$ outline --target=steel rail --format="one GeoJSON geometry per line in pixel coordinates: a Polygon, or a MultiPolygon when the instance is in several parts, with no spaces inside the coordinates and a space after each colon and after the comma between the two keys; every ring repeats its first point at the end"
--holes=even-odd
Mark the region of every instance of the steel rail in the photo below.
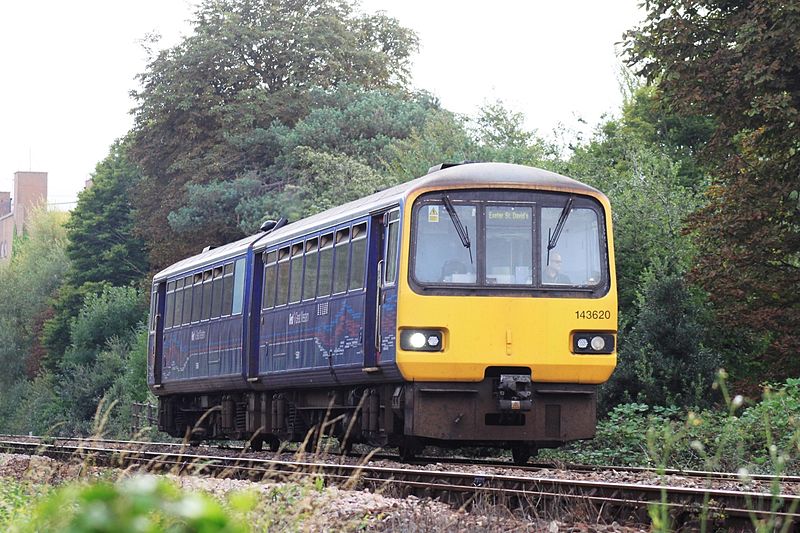
{"type": "Polygon", "coordinates": [[[195,454],[112,449],[85,445],[68,446],[42,443],[0,441],[0,451],[43,455],[61,459],[69,457],[107,466],[128,467],[139,466],[151,471],[246,477],[252,479],[289,480],[310,476],[324,478],[328,483],[377,488],[396,487],[405,493],[409,491],[452,498],[457,494],[463,502],[484,496],[514,502],[520,505],[530,505],[537,502],[580,501],[602,506],[615,506],[620,508],[641,509],[653,505],[663,505],[674,510],[697,510],[704,507],[711,515],[744,518],[781,517],[792,521],[800,519],[800,496],[758,492],[575,480],[445,471],[436,471],[363,465],[336,464],[302,461],[285,461],[247,457],[227,457],[195,454]]]}
{"type": "MultiPolygon", "coordinates": [[[[504,469],[531,472],[540,472],[544,470],[558,470],[572,472],[624,472],[697,478],[705,480],[734,481],[743,482],[742,476],[738,473],[684,469],[602,465],[591,465],[572,463],[555,464],[557,463],[536,462],[525,465],[515,465],[500,459],[490,459],[437,456],[423,456],[405,463],[415,465],[424,465],[433,463],[446,464],[459,464],[477,466],[484,466],[504,469]]],[[[40,443],[70,442],[120,445],[124,446],[167,447],[185,450],[210,449],[236,450],[245,453],[257,453],[263,455],[273,455],[280,452],[245,452],[242,447],[206,444],[192,445],[186,443],[107,439],[87,437],[55,437],[6,435],[0,434],[0,439],[35,439],[40,443]]],[[[776,475],[748,473],[746,480],[785,484],[794,483],[800,484],[800,476],[788,475],[776,475]]],[[[387,460],[401,462],[399,456],[391,454],[373,454],[372,460],[387,460]]],[[[358,458],[359,454],[348,454],[348,456],[358,458]]],[[[285,449],[283,453],[294,453],[290,450],[285,449]]]]}

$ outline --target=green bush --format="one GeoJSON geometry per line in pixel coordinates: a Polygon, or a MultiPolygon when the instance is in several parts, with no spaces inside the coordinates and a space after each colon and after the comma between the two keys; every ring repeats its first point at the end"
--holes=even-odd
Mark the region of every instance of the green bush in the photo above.
{"type": "Polygon", "coordinates": [[[725,407],[695,411],[674,407],[649,406],[641,403],[622,404],[611,410],[606,418],[599,421],[595,439],[573,443],[561,449],[544,451],[542,457],[574,462],[609,465],[634,465],[675,468],[706,469],[734,472],[744,468],[747,472],[800,474],[800,379],[790,379],[785,382],[766,389],[761,401],[748,406],[740,395],[731,399],[725,390],[721,391],[726,399],[725,407]]]}
{"type": "Polygon", "coordinates": [[[0,487],[0,531],[8,531],[12,523],[26,522],[29,518],[31,501],[45,496],[50,490],[48,486],[37,485],[8,478],[1,478],[0,487]]]}
{"type": "Polygon", "coordinates": [[[93,294],[88,295],[78,316],[72,323],[70,332],[71,344],[64,355],[63,366],[93,363],[97,355],[112,338],[127,339],[131,337],[131,331],[144,321],[146,308],[143,296],[134,287],[107,287],[99,295],[93,294]]]}
{"type": "Polygon", "coordinates": [[[665,406],[674,405],[683,407],[708,406],[714,397],[709,393],[721,359],[703,344],[705,324],[701,299],[687,288],[681,276],[674,274],[658,274],[650,273],[646,277],[643,293],[639,297],[639,314],[631,332],[621,340],[618,367],[607,384],[601,388],[600,403],[601,412],[605,412],[610,406],[626,402],[634,402],[665,406]]]}
{"type": "Polygon", "coordinates": [[[91,484],[72,483],[56,490],[37,504],[29,516],[13,521],[8,530],[17,532],[66,531],[73,533],[121,533],[170,531],[175,533],[188,532],[208,533],[217,532],[229,532],[233,533],[250,531],[245,515],[253,509],[256,501],[252,495],[242,494],[235,495],[228,499],[227,508],[206,494],[182,492],[166,480],[148,476],[138,476],[115,483],[99,482],[91,484]]]}

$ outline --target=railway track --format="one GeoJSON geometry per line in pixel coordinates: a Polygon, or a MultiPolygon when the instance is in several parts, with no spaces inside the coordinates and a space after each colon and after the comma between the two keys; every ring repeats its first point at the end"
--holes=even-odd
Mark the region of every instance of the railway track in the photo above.
{"type": "MultiPolygon", "coordinates": [[[[777,494],[767,490],[733,490],[708,486],[696,487],[567,478],[537,475],[542,469],[540,465],[532,465],[520,473],[520,467],[505,465],[510,473],[449,470],[438,464],[435,469],[404,466],[378,466],[373,463],[355,463],[333,462],[309,454],[291,459],[272,459],[242,454],[231,456],[220,455],[211,447],[186,447],[179,444],[70,439],[0,438],[0,451],[7,453],[38,454],[61,460],[83,461],[102,466],[142,469],[146,471],[244,478],[254,480],[291,481],[307,477],[322,478],[326,483],[356,489],[367,488],[399,495],[411,494],[438,498],[457,505],[468,505],[477,501],[501,503],[512,509],[534,506],[590,506],[613,519],[643,519],[649,506],[657,504],[667,507],[680,520],[696,520],[701,512],[719,523],[748,522],[754,519],[779,518],[784,521],[800,522],[800,485],[796,477],[763,479],[774,487],[781,487],[777,494]]],[[[698,476],[735,476],[731,474],[694,472],[698,476]]]]}

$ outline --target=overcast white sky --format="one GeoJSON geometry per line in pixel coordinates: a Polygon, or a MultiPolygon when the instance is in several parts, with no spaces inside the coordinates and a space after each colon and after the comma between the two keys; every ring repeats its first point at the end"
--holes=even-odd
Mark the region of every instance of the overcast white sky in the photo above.
{"type": "MultiPolygon", "coordinates": [[[[72,202],[112,142],[131,128],[129,91],[136,87],[135,75],[144,69],[145,54],[138,41],[148,32],[159,32],[169,45],[187,32],[194,1],[188,0],[7,0],[0,6],[0,51],[2,74],[0,81],[0,190],[10,191],[15,170],[48,171],[50,203],[72,202]]],[[[620,62],[614,47],[624,33],[641,19],[636,0],[559,0],[495,0],[491,2],[466,2],[462,0],[361,0],[363,11],[383,10],[419,33],[421,52],[414,58],[413,85],[435,93],[446,108],[463,113],[474,113],[484,102],[502,99],[510,108],[525,113],[528,126],[546,135],[560,122],[575,128],[579,116],[593,126],[605,112],[616,112],[621,101],[618,79],[620,62]]]]}

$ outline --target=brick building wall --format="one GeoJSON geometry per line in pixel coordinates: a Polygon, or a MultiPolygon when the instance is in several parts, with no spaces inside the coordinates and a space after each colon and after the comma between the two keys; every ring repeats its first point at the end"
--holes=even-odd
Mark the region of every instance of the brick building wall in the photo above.
{"type": "Polygon", "coordinates": [[[39,206],[46,204],[47,196],[47,172],[16,172],[14,176],[13,194],[8,192],[0,192],[0,261],[7,261],[11,256],[14,234],[22,234],[32,212],[39,206]]]}

